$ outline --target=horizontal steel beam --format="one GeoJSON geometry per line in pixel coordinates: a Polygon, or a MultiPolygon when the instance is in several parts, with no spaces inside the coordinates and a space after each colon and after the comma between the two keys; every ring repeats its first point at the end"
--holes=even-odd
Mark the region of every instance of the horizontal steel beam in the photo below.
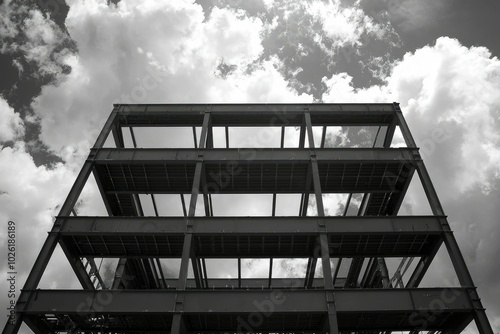
{"type": "MultiPolygon", "coordinates": [[[[340,233],[348,235],[393,234],[410,234],[439,235],[442,231],[440,220],[445,217],[433,216],[386,216],[380,217],[346,216],[332,216],[329,217],[190,217],[189,221],[192,226],[189,232],[198,235],[289,235],[316,235],[320,229],[318,222],[324,222],[326,233],[340,233]]],[[[187,232],[187,220],[183,217],[70,217],[57,217],[57,224],[61,225],[59,232],[62,236],[75,236],[80,235],[97,236],[120,236],[135,235],[141,237],[167,235],[180,235],[187,232]]]]}
{"type": "MultiPolygon", "coordinates": [[[[203,171],[207,184],[207,192],[211,194],[237,194],[300,193],[307,192],[308,180],[310,176],[311,152],[307,149],[208,149],[204,150],[190,149],[102,149],[95,153],[94,165],[114,215],[126,216],[135,215],[131,194],[145,193],[164,194],[185,194],[191,192],[195,175],[194,171],[200,157],[203,156],[203,171]]],[[[415,164],[416,149],[351,149],[315,150],[322,192],[327,193],[364,193],[381,194],[381,196],[374,196],[369,204],[369,215],[381,215],[392,214],[390,202],[396,201],[399,193],[406,183],[410,181],[409,176],[415,164]]]]}
{"type": "Polygon", "coordinates": [[[409,256],[427,256],[442,239],[442,231],[437,217],[386,217],[279,217],[275,218],[259,217],[236,218],[232,217],[216,217],[212,218],[194,217],[189,219],[189,228],[183,217],[138,217],[132,218],[120,217],[72,217],[58,218],[58,222],[62,225],[59,233],[62,242],[70,249],[75,256],[144,258],[148,257],[169,258],[180,258],[186,232],[194,237],[195,252],[199,257],[214,258],[295,258],[304,258],[316,256],[318,252],[316,238],[321,231],[326,233],[330,256],[336,257],[409,256]]]}
{"type": "MultiPolygon", "coordinates": [[[[179,290],[175,291],[161,290],[102,290],[98,291],[78,290],[33,290],[33,297],[22,312],[28,314],[43,313],[64,314],[77,312],[81,314],[92,313],[102,314],[107,313],[127,313],[131,314],[180,312],[189,313],[215,312],[220,313],[242,313],[259,312],[254,301],[274,300],[276,312],[296,313],[301,312],[327,312],[327,305],[324,291],[319,289],[311,290],[283,291],[278,290],[244,291],[179,290]],[[176,300],[181,295],[183,300],[183,311],[175,310],[176,300]]],[[[473,309],[473,305],[469,298],[469,294],[466,288],[422,288],[418,289],[346,289],[334,290],[335,300],[338,313],[357,312],[377,312],[384,313],[426,311],[457,312],[469,312],[473,309]]]]}
{"type": "MultiPolygon", "coordinates": [[[[231,163],[235,168],[240,163],[309,163],[311,159],[310,149],[288,148],[281,149],[261,148],[207,149],[203,150],[195,149],[155,149],[151,148],[137,149],[126,149],[102,148],[97,151],[93,160],[96,164],[146,164],[150,163],[161,164],[189,163],[196,164],[202,151],[205,164],[226,164],[231,163]]],[[[318,164],[327,163],[336,163],[340,164],[352,162],[375,163],[396,163],[401,162],[414,163],[415,157],[418,153],[418,149],[400,148],[336,148],[334,149],[315,149],[318,164]]]]}
{"type": "Polygon", "coordinates": [[[211,112],[212,126],[300,126],[305,112],[310,113],[313,125],[389,125],[395,117],[395,110],[393,104],[214,104],[210,105],[202,104],[157,104],[153,105],[122,105],[118,107],[119,112],[118,116],[120,126],[201,126],[204,112],[211,112]]]}
{"type": "MultiPolygon", "coordinates": [[[[113,290],[93,291],[57,290],[33,290],[33,297],[21,314],[30,317],[35,317],[39,319],[59,317],[60,322],[50,322],[54,329],[60,330],[74,323],[68,323],[65,319],[81,318],[79,331],[121,332],[161,330],[168,331],[173,319],[174,314],[181,314],[188,328],[194,331],[206,331],[213,332],[251,330],[270,332],[287,332],[301,330],[318,332],[327,318],[329,307],[328,302],[332,292],[320,289],[302,290],[289,290],[272,289],[266,290],[113,290]]],[[[347,331],[372,330],[445,330],[462,322],[465,327],[475,310],[467,288],[424,288],[420,289],[349,289],[333,290],[333,301],[335,305],[339,330],[347,331]]]]}

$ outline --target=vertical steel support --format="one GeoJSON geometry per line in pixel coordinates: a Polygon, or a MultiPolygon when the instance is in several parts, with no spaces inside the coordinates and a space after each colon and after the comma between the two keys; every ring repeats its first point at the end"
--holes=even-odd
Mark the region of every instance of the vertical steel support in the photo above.
{"type": "Polygon", "coordinates": [[[175,334],[173,333],[183,334],[187,333],[186,327],[182,315],[181,310],[182,312],[183,302],[182,297],[176,300],[175,310],[180,313],[175,313],[172,320],[172,324],[170,333],[175,334]]]}
{"type": "MultiPolygon", "coordinates": [[[[385,258],[381,257],[380,258],[376,258],[377,266],[381,274],[383,288],[387,288],[391,287],[388,271],[386,263],[385,258]]],[[[384,148],[390,148],[391,143],[395,132],[396,127],[398,123],[398,118],[395,111],[393,118],[391,122],[387,127],[387,129],[384,140],[383,145],[384,148]]],[[[400,195],[401,200],[394,209],[393,214],[396,215],[398,211],[403,199],[403,195],[400,195]]],[[[366,194],[363,199],[363,203],[360,207],[360,214],[364,203],[368,203],[365,200],[369,194],[366,194]]],[[[403,189],[403,194],[406,193],[407,189],[403,189]]],[[[410,185],[408,181],[406,186],[410,185]]],[[[410,180],[412,175],[409,175],[410,180]]],[[[374,142],[374,148],[376,143],[374,142]]],[[[379,129],[380,132],[380,126],[379,129]]]]}
{"type": "MultiPolygon", "coordinates": [[[[97,149],[102,148],[111,131],[115,131],[119,126],[118,112],[118,108],[116,105],[108,118],[93,147],[97,149]]],[[[119,143],[115,142],[116,147],[120,147],[119,143]]]]}
{"type": "MultiPolygon", "coordinates": [[[[194,253],[193,234],[192,236],[193,224],[191,218],[195,216],[197,199],[200,191],[201,182],[202,178],[204,153],[203,152],[209,140],[208,135],[210,124],[210,112],[206,110],[204,117],[199,143],[198,160],[196,164],[191,194],[190,203],[188,210],[187,225],[187,231],[185,235],[184,240],[177,290],[185,290],[187,285],[187,278],[189,262],[190,258],[193,265],[193,269],[198,266],[194,253]]],[[[171,330],[171,334],[180,334],[185,332],[185,326],[184,326],[181,312],[174,314],[171,330]]],[[[201,288],[201,280],[198,270],[195,270],[195,279],[197,288],[201,288]]],[[[178,300],[176,303],[176,308],[182,309],[182,300],[178,300]]]]}
{"type": "MultiPolygon", "coordinates": [[[[448,252],[461,286],[471,288],[475,287],[474,283],[455,238],[447,221],[443,217],[441,225],[443,229],[442,237],[448,252]]],[[[434,187],[431,181],[430,176],[422,160],[417,157],[416,162],[416,168],[426,195],[434,215],[440,216],[444,216],[444,211],[438,197],[434,187]]],[[[485,311],[475,290],[471,290],[471,298],[474,302],[475,308],[475,321],[478,329],[481,334],[493,334],[492,328],[486,316],[485,311]]],[[[408,126],[397,103],[394,103],[395,110],[399,125],[407,146],[413,148],[417,148],[408,126]]]]}
{"type": "MultiPolygon", "coordinates": [[[[113,136],[116,148],[125,148],[123,136],[119,120],[119,110],[124,108],[120,105],[114,105],[114,108],[112,112],[105,125],[101,134],[94,145],[94,149],[98,150],[101,148],[111,133],[113,136]]],[[[104,188],[100,179],[96,174],[96,171],[93,171],[94,175],[94,178],[96,182],[108,214],[110,216],[114,215],[108,200],[108,197],[103,189],[104,188]]],[[[133,144],[135,148],[136,146],[135,138],[133,135],[133,131],[130,126],[130,132],[133,139],[133,144]]]]}
{"type": "Polygon", "coordinates": [[[388,270],[386,264],[385,259],[383,258],[377,258],[378,267],[380,271],[382,282],[383,288],[388,288],[392,287],[390,283],[388,270]]]}
{"type": "Polygon", "coordinates": [[[304,148],[305,144],[306,126],[303,121],[300,127],[299,144],[299,148],[304,148]]]}
{"type": "MultiPolygon", "coordinates": [[[[16,304],[16,318],[14,322],[7,321],[3,333],[8,334],[17,333],[23,320],[23,314],[18,312],[23,310],[25,305],[27,304],[31,296],[31,292],[36,289],[56,246],[60,239],[58,233],[61,226],[61,220],[57,218],[53,227],[43,245],[41,250],[25,283],[22,291],[16,304]]],[[[76,180],[71,189],[59,213],[60,216],[70,216],[72,210],[77,201],[84,186],[91,172],[93,165],[91,161],[87,160],[78,175],[76,180]]],[[[79,258],[72,256],[69,252],[65,252],[72,266],[80,282],[85,289],[92,289],[94,288],[79,258]]],[[[103,138],[102,131],[99,138],[103,138]]]]}
{"type": "Polygon", "coordinates": [[[327,127],[328,126],[323,126],[322,133],[321,141],[320,146],[320,148],[324,148],[326,139],[327,127]]]}
{"type": "Polygon", "coordinates": [[[112,285],[112,289],[117,290],[115,289],[120,289],[121,286],[124,286],[124,289],[128,287],[124,284],[127,283],[123,280],[124,272],[125,272],[126,258],[120,258],[116,268],[114,277],[112,285]]]}
{"type": "Polygon", "coordinates": [[[272,285],[272,280],[273,264],[273,259],[272,257],[270,258],[269,269],[268,284],[268,288],[271,289],[272,285]]]}
{"type": "Polygon", "coordinates": [[[311,166],[309,165],[308,167],[305,185],[304,193],[302,197],[301,208],[300,212],[299,213],[300,216],[307,216],[308,207],[309,199],[311,185],[311,181],[312,175],[311,166]]]}
{"type": "MultiPolygon", "coordinates": [[[[123,148],[124,144],[119,125],[118,111],[118,107],[115,105],[114,109],[108,118],[103,128],[93,147],[94,149],[98,149],[102,148],[106,140],[112,131],[114,136],[115,144],[116,148],[123,148]]],[[[108,202],[106,192],[105,194],[104,188],[100,179],[93,170],[95,180],[104,203],[104,205],[109,216],[112,216],[113,214],[111,207],[108,202]]]]}
{"type": "MultiPolygon", "coordinates": [[[[110,125],[110,129],[112,132],[113,137],[115,142],[115,146],[118,148],[122,148],[124,147],[124,143],[123,134],[121,130],[121,128],[118,117],[120,111],[123,111],[123,106],[119,104],[115,104],[114,107],[112,114],[113,114],[114,112],[115,116],[111,115],[110,118],[114,118],[110,125]]],[[[102,145],[98,146],[97,146],[97,142],[95,146],[93,147],[102,147],[102,145]]],[[[106,126],[108,125],[107,123],[106,126]]],[[[132,130],[131,133],[132,135],[132,130]]]]}
{"type": "MultiPolygon", "coordinates": [[[[59,216],[70,216],[71,213],[93,169],[93,157],[100,148],[102,148],[111,131],[115,132],[115,129],[119,128],[118,123],[118,109],[116,106],[109,117],[100,133],[88,158],[78,176],[70,192],[59,213],[59,216]]],[[[63,242],[59,243],[79,281],[84,289],[95,289],[95,288],[79,257],[73,255],[63,242]]],[[[107,209],[109,214],[111,211],[107,202],[106,197],[99,182],[97,176],[96,179],[107,209]]],[[[115,139],[116,145],[118,144],[115,139]]]]}
{"type": "Polygon", "coordinates": [[[440,248],[441,244],[442,243],[438,243],[427,256],[422,257],[415,268],[413,272],[406,285],[407,288],[417,287],[420,283],[425,273],[431,265],[433,259],[436,255],[440,248]]]}
{"type": "MultiPolygon", "coordinates": [[[[395,113],[396,123],[394,126],[395,128],[395,125],[399,125],[402,134],[406,144],[408,148],[417,148],[416,144],[407,124],[402,114],[402,112],[399,106],[399,103],[393,103],[394,111],[395,113]]],[[[391,125],[392,127],[392,122],[391,125]]],[[[386,140],[387,142],[387,137],[386,140]]]]}
{"type": "MultiPolygon", "coordinates": [[[[39,282],[57,244],[59,237],[56,233],[50,233],[43,245],[41,250],[27,279],[23,289],[16,303],[16,312],[15,321],[9,318],[2,333],[5,334],[12,334],[17,333],[23,320],[24,314],[20,313],[28,303],[31,297],[31,290],[35,290],[39,282]]],[[[54,226],[52,230],[53,232],[57,232],[59,227],[54,226]]]]}
{"type": "MultiPolygon", "coordinates": [[[[309,164],[306,177],[304,193],[303,193],[301,201],[301,209],[298,215],[306,216],[307,214],[309,198],[309,194],[312,180],[312,164],[309,164]]],[[[311,288],[313,284],[315,271],[317,263],[317,257],[321,255],[315,253],[308,261],[304,285],[307,288],[311,288]]],[[[309,132],[310,128],[312,134],[312,129],[310,117],[309,113],[304,114],[304,119],[302,127],[306,126],[304,133],[308,134],[308,139],[311,156],[315,158],[314,143],[313,138],[309,132]]],[[[303,149],[304,145],[305,134],[302,136],[301,134],[300,147],[303,149]]],[[[319,214],[319,210],[318,208],[318,216],[319,214]]],[[[321,205],[322,207],[322,200],[321,205]]]]}
{"type": "Polygon", "coordinates": [[[342,257],[340,257],[337,262],[334,273],[333,274],[332,281],[334,288],[335,286],[336,279],[337,279],[341,264],[342,264],[342,257]]]}
{"type": "Polygon", "coordinates": [[[187,284],[187,280],[188,268],[191,250],[192,238],[192,225],[191,228],[188,225],[188,229],[184,239],[180,269],[179,279],[177,285],[177,290],[185,290],[187,284]]]}
{"type": "Polygon", "coordinates": [[[193,274],[195,279],[196,287],[199,289],[203,287],[202,271],[200,259],[195,256],[195,254],[194,243],[191,243],[191,250],[190,255],[191,263],[193,270],[193,274]]]}
{"type": "MultiPolygon", "coordinates": [[[[207,134],[206,135],[206,146],[203,146],[199,145],[200,148],[204,148],[204,147],[208,148],[212,148],[214,147],[213,134],[213,129],[212,124],[211,117],[208,118],[208,123],[206,127],[207,134]]],[[[205,115],[210,114],[210,107],[206,107],[208,108],[205,111],[205,115]]],[[[203,136],[203,134],[201,134],[200,137],[200,145],[201,143],[201,139],[203,136]]],[[[205,118],[204,121],[203,126],[205,126],[205,118]]]]}
{"type": "Polygon", "coordinates": [[[84,289],[88,289],[92,290],[95,289],[94,285],[91,280],[80,258],[72,254],[70,250],[66,247],[65,243],[60,241],[59,243],[61,248],[65,254],[68,260],[80,283],[84,289]]]}
{"type": "Polygon", "coordinates": [[[240,288],[242,287],[241,280],[241,259],[242,258],[238,257],[238,263],[237,261],[238,269],[238,287],[240,288]]]}
{"type": "Polygon", "coordinates": [[[205,171],[203,166],[201,174],[201,186],[203,193],[203,197],[205,212],[205,216],[210,218],[211,214],[211,206],[210,204],[208,191],[205,171]]]}
{"type": "Polygon", "coordinates": [[[196,132],[196,128],[194,125],[192,128],[193,135],[194,147],[194,148],[198,148],[197,137],[196,132]]]}
{"type": "Polygon", "coordinates": [[[207,288],[209,287],[208,280],[208,275],[207,271],[205,258],[202,258],[201,260],[203,272],[204,274],[204,280],[205,288],[207,288]]]}
{"type": "MultiPolygon", "coordinates": [[[[304,112],[304,119],[308,137],[309,147],[311,154],[311,160],[310,165],[311,167],[312,179],[317,205],[319,230],[320,232],[318,238],[319,254],[314,254],[314,257],[321,256],[324,282],[327,304],[328,332],[331,334],[338,334],[339,332],[333,289],[334,289],[328,242],[326,227],[323,218],[325,214],[323,203],[318,165],[316,157],[312,126],[311,120],[309,112],[304,112]]],[[[314,275],[315,268],[311,265],[310,268],[314,275]]]]}
{"type": "Polygon", "coordinates": [[[388,148],[390,148],[391,143],[394,135],[397,124],[397,118],[395,115],[390,124],[391,125],[388,125],[384,140],[383,145],[383,147],[388,148]]]}
{"type": "Polygon", "coordinates": [[[281,133],[280,148],[284,148],[285,134],[285,126],[282,126],[281,129],[281,133]]]}
{"type": "Polygon", "coordinates": [[[162,286],[164,289],[168,288],[168,286],[165,279],[162,267],[161,268],[161,263],[159,259],[160,258],[156,258],[155,260],[159,271],[160,273],[161,278],[162,282],[162,286]]]}
{"type": "Polygon", "coordinates": [[[314,280],[315,269],[317,264],[317,258],[316,254],[311,258],[309,258],[307,266],[305,281],[304,286],[307,288],[312,288],[312,287],[314,280]]]}

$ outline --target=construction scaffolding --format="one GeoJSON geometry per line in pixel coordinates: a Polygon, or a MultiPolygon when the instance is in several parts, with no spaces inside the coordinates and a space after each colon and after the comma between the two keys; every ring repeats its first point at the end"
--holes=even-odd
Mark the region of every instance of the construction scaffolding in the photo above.
{"type": "Polygon", "coordinates": [[[416,145],[397,103],[387,104],[183,104],[115,105],[55,221],[17,302],[15,320],[7,322],[3,333],[17,333],[23,321],[36,333],[228,333],[247,332],[270,333],[390,333],[397,330],[412,333],[461,333],[473,319],[480,333],[493,333],[473,282],[416,145]],[[57,244],[63,250],[83,290],[38,290],[38,284],[57,244]],[[214,203],[218,195],[267,194],[271,202],[269,214],[225,216],[214,203]],[[417,288],[443,242],[461,285],[451,288],[417,288]],[[419,176],[433,215],[405,216],[398,213],[414,175],[419,176]],[[108,216],[79,216],[76,207],[80,194],[93,173],[108,216]],[[365,140],[359,145],[332,144],[332,128],[341,131],[350,128],[364,129],[365,140]],[[240,145],[229,137],[253,129],[256,138],[272,137],[268,129],[278,133],[276,143],[271,145],[240,145]],[[139,143],[137,133],[167,127],[168,149],[158,138],[157,148],[139,143]],[[299,277],[276,277],[276,264],[285,258],[292,264],[305,263],[305,274],[299,277]],[[243,263],[249,259],[264,259],[269,267],[266,277],[250,277],[243,274],[243,263]],[[116,268],[109,284],[100,272],[96,259],[116,259],[116,268]],[[345,201],[333,215],[324,202],[327,194],[343,194],[345,201]],[[171,137],[175,128],[188,129],[192,145],[176,146],[177,141],[171,137]],[[213,275],[219,262],[229,259],[234,262],[234,275],[213,275]],[[179,215],[172,215],[159,198],[164,195],[176,196],[179,215]],[[287,201],[284,195],[297,196],[297,204],[283,204],[291,214],[279,214],[277,201],[287,201]],[[395,131],[400,131],[405,143],[402,147],[391,147],[395,131]],[[179,263],[174,269],[165,264],[168,259],[179,263]]]}

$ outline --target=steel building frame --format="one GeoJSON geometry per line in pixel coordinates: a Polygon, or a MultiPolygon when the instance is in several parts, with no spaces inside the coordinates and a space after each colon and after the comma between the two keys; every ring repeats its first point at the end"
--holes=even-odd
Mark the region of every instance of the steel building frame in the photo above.
{"type": "Polygon", "coordinates": [[[392,331],[460,333],[473,319],[480,333],[493,333],[471,277],[414,140],[397,103],[387,104],[194,104],[115,105],[60,211],[31,271],[16,305],[16,319],[5,324],[4,333],[16,333],[23,321],[36,333],[74,332],[97,333],[158,332],[185,333],[259,332],[264,333],[388,333],[392,331]],[[272,214],[268,217],[218,217],[213,215],[212,197],[214,193],[237,194],[273,194],[272,214]],[[137,148],[134,127],[193,127],[194,149],[163,149],[137,148]],[[382,134],[380,148],[325,148],[326,126],[376,126],[382,134]],[[83,290],[39,290],[38,284],[57,244],[62,248],[82,286],[83,290]],[[228,127],[271,126],[282,128],[280,148],[229,148],[228,127]],[[449,254],[460,284],[454,288],[417,288],[443,242],[449,254]],[[419,176],[433,214],[428,216],[397,216],[415,170],[419,176]],[[76,216],[75,207],[83,187],[93,172],[109,217],[76,216]],[[322,193],[335,193],[364,194],[357,216],[326,216],[322,193]],[[278,279],[272,276],[273,258],[308,258],[306,274],[301,278],[278,279]],[[204,259],[237,258],[238,278],[217,279],[208,277],[204,259]],[[185,217],[163,217],[158,214],[154,194],[180,194],[185,217]],[[242,258],[270,258],[269,278],[241,278],[242,258]],[[275,217],[276,195],[301,194],[301,203],[294,217],[275,217]],[[421,257],[406,284],[399,276],[389,277],[385,257],[404,257],[397,272],[409,264],[406,258],[421,257]],[[105,287],[94,262],[94,258],[119,258],[112,286],[105,287]],[[179,278],[165,278],[158,261],[164,258],[180,258],[179,278]],[[295,148],[284,148],[285,127],[300,128],[299,146],[295,148]],[[139,194],[150,194],[157,217],[145,217],[139,194]],[[214,148],[214,127],[225,128],[226,148],[214,148]],[[406,148],[390,148],[397,126],[404,137],[406,148]],[[341,260],[352,257],[346,277],[338,277],[341,260]],[[309,194],[315,194],[317,216],[308,215],[309,194]],[[198,196],[204,197],[205,217],[195,216],[198,196]],[[134,148],[125,148],[123,130],[129,130],[134,148]],[[314,141],[313,126],[322,128],[321,143],[314,141]],[[117,148],[107,148],[103,145],[111,135],[117,148]],[[323,278],[315,276],[318,259],[322,265],[323,278]],[[185,205],[184,194],[190,194],[189,206],[185,205]],[[188,278],[190,262],[194,278],[188,278]],[[332,271],[331,258],[338,259],[332,271]]]}

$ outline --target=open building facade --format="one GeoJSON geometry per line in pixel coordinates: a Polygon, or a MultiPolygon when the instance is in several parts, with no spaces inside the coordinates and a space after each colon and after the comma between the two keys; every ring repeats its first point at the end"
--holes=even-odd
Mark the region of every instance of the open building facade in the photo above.
{"type": "Polygon", "coordinates": [[[5,326],[4,333],[16,333],[23,322],[35,333],[75,332],[90,333],[232,333],[241,332],[274,333],[387,333],[404,331],[408,333],[461,333],[473,320],[480,333],[493,333],[473,282],[414,140],[397,103],[385,104],[193,104],[115,105],[57,217],[29,276],[16,307],[16,318],[5,326]],[[57,245],[62,249],[82,287],[78,290],[39,289],[38,284],[57,245]],[[456,287],[418,288],[441,246],[446,248],[459,282],[456,287]],[[420,180],[432,214],[415,216],[400,215],[400,209],[411,182],[417,176],[420,180]],[[78,213],[79,197],[86,183],[93,177],[108,215],[82,215],[78,213]],[[114,260],[112,276],[107,279],[99,269],[102,260],[114,260]],[[347,145],[345,134],[348,128],[359,136],[355,145],[347,145]],[[395,132],[400,132],[404,145],[391,146],[395,132]],[[236,212],[237,198],[250,199],[255,195],[236,212]],[[265,266],[264,274],[253,267],[251,263],[265,266]],[[330,208],[332,198],[343,202],[330,208]],[[178,135],[187,131],[189,140],[178,135]]]}

